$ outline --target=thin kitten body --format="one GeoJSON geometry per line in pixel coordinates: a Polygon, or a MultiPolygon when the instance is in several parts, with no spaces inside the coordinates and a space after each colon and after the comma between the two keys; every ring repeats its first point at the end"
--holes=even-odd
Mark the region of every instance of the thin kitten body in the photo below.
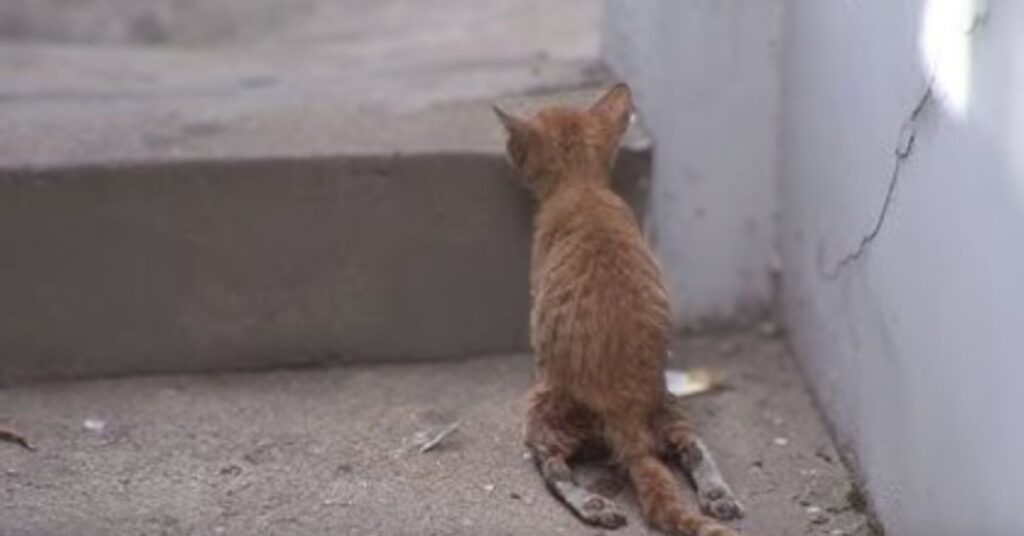
{"type": "Polygon", "coordinates": [[[587,111],[558,107],[545,108],[532,119],[520,119],[495,108],[508,133],[507,149],[510,160],[537,199],[531,265],[531,340],[536,356],[537,382],[530,392],[525,438],[549,490],[585,522],[614,529],[627,521],[611,502],[577,485],[568,462],[583,446],[597,442],[607,447],[632,481],[644,516],[652,526],[669,533],[686,536],[731,536],[737,533],[690,507],[663,457],[676,461],[692,475],[703,511],[722,520],[741,516],[741,510],[701,442],[691,431],[673,398],[665,389],[664,370],[670,339],[670,305],[658,266],[642,235],[629,206],[610,189],[610,168],[632,113],[630,90],[618,84],[587,111]]]}

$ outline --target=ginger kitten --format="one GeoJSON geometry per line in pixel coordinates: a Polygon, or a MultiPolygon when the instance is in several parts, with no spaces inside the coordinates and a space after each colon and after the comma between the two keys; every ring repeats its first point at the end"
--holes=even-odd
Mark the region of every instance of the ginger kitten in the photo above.
{"type": "Polygon", "coordinates": [[[633,112],[629,87],[618,84],[586,111],[559,107],[546,108],[531,119],[518,118],[494,108],[508,133],[507,150],[511,162],[540,205],[535,216],[531,266],[531,341],[536,356],[537,382],[530,392],[525,438],[549,490],[584,522],[609,528],[621,527],[627,521],[612,502],[577,485],[568,462],[586,444],[599,443],[607,446],[634,486],[644,516],[651,525],[670,534],[686,536],[732,536],[737,533],[691,507],[664,458],[679,464],[693,477],[702,511],[721,520],[739,517],[742,511],[702,443],[692,432],[665,385],[664,368],[670,341],[670,306],[660,271],[628,205],[609,188],[611,165],[633,112]]]}

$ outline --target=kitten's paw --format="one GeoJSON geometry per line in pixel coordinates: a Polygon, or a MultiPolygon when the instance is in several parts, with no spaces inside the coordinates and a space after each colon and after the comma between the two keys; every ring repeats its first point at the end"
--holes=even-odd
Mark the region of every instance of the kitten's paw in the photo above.
{"type": "Polygon", "coordinates": [[[732,495],[729,489],[723,486],[712,486],[700,491],[698,498],[701,509],[705,514],[720,520],[728,520],[737,519],[743,516],[744,512],[742,507],[738,500],[732,495]]]}
{"type": "Polygon", "coordinates": [[[609,529],[617,529],[627,524],[627,518],[619,510],[615,504],[601,496],[594,495],[586,499],[578,510],[579,515],[586,523],[609,529]]]}

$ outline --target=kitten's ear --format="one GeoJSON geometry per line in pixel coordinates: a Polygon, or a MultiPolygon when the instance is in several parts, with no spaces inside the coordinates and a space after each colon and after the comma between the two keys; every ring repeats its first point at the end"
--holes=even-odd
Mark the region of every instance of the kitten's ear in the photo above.
{"type": "Polygon", "coordinates": [[[610,89],[590,108],[589,112],[599,117],[607,124],[612,126],[617,134],[622,134],[627,128],[633,112],[633,107],[630,88],[625,84],[620,83],[610,89]]]}
{"type": "Polygon", "coordinates": [[[527,135],[532,131],[532,127],[529,122],[511,115],[495,105],[493,109],[495,113],[511,137],[523,137],[527,135]]]}

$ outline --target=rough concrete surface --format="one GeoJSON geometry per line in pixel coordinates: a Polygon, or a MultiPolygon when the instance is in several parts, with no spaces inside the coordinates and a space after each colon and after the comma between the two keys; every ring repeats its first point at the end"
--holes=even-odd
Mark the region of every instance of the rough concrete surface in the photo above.
{"type": "MultiPolygon", "coordinates": [[[[268,2],[230,1],[212,3],[120,0],[77,2],[22,0],[0,4],[0,167],[49,167],[73,164],[211,158],[318,156],[452,147],[453,138],[479,149],[480,126],[469,137],[457,131],[470,122],[450,106],[476,100],[487,114],[491,99],[589,85],[606,78],[598,64],[599,1],[576,0],[553,3],[536,0],[388,0],[268,2]],[[154,41],[137,36],[139,26],[145,35],[164,36],[154,41]]],[[[498,130],[492,128],[484,143],[496,141],[498,130]]]]}
{"type": "MultiPolygon", "coordinates": [[[[0,442],[0,533],[6,536],[235,534],[472,535],[602,534],[579,523],[548,496],[521,446],[522,395],[530,383],[532,362],[525,354],[455,362],[280,371],[264,373],[155,377],[41,385],[0,390],[0,422],[25,433],[39,450],[32,452],[0,442]],[[454,421],[460,428],[431,452],[419,453],[417,445],[454,421]]],[[[864,517],[848,505],[850,482],[781,341],[750,334],[689,338],[678,345],[675,355],[690,365],[707,364],[724,370],[731,389],[690,399],[693,415],[749,514],[739,525],[744,533],[774,536],[868,534],[864,517]]],[[[632,510],[629,527],[613,533],[625,536],[648,533],[632,510]]],[[[631,506],[627,492],[616,499],[631,506]]]]}
{"type": "MultiPolygon", "coordinates": [[[[6,260],[0,268],[0,385],[44,379],[132,373],[252,368],[320,362],[440,358],[522,350],[526,345],[528,247],[531,207],[500,153],[488,155],[456,154],[319,159],[181,163],[0,173],[0,247],[6,260]]],[[[650,153],[623,151],[616,174],[624,194],[642,211],[650,153]]]]}
{"type": "MultiPolygon", "coordinates": [[[[0,317],[0,385],[43,379],[130,373],[250,368],[314,362],[452,357],[523,350],[526,346],[526,279],[530,206],[505,164],[502,130],[490,107],[495,101],[518,113],[544,102],[590,103],[607,76],[597,65],[597,1],[449,1],[146,2],[99,0],[76,2],[33,1],[0,2],[0,255],[0,317]]],[[[641,145],[622,152],[616,174],[623,191],[642,214],[651,152],[641,145]]]]}

